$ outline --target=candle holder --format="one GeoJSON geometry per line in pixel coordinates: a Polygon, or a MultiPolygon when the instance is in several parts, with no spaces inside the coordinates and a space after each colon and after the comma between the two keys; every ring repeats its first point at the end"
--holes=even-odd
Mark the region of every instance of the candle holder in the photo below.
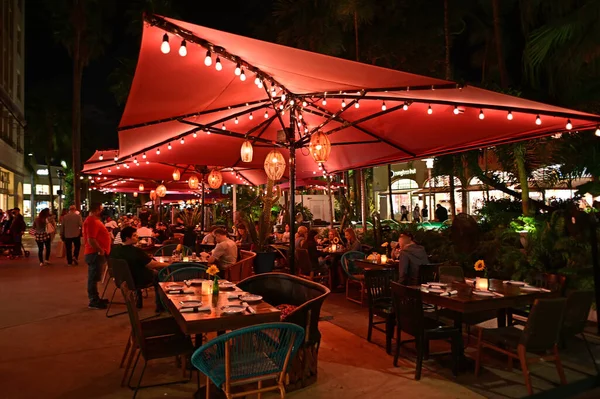
{"type": "Polygon", "coordinates": [[[387,256],[388,255],[381,255],[380,261],[381,259],[381,264],[386,264],[388,259],[387,256]]]}
{"type": "Polygon", "coordinates": [[[211,280],[203,280],[202,283],[202,295],[212,295],[213,281],[211,280]]]}
{"type": "Polygon", "coordinates": [[[476,277],[475,286],[476,289],[479,290],[488,290],[489,286],[489,282],[488,278],[482,277],[476,277]]]}

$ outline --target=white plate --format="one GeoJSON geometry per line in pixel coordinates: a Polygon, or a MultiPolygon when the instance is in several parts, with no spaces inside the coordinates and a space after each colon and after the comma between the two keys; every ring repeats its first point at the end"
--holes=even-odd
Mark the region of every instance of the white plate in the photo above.
{"type": "Polygon", "coordinates": [[[473,294],[476,295],[481,296],[492,297],[496,296],[491,292],[487,291],[473,291],[473,294]]]}
{"type": "Polygon", "coordinates": [[[524,286],[528,284],[526,283],[521,281],[517,281],[511,280],[512,281],[508,281],[508,285],[509,284],[517,286],[524,286]]]}
{"type": "Polygon", "coordinates": [[[166,286],[166,289],[169,291],[182,290],[186,287],[184,285],[178,284],[174,284],[166,286]]]}
{"type": "Polygon", "coordinates": [[[230,306],[226,306],[222,308],[222,312],[225,314],[238,314],[244,312],[245,308],[243,306],[237,305],[234,305],[230,306]]]}
{"type": "Polygon", "coordinates": [[[431,293],[443,293],[447,291],[443,289],[434,288],[430,288],[427,290],[431,293]]]}
{"type": "Polygon", "coordinates": [[[202,301],[196,300],[184,300],[179,302],[182,307],[199,307],[203,305],[202,301]]]}
{"type": "Polygon", "coordinates": [[[528,287],[524,286],[520,288],[521,291],[530,292],[540,292],[541,290],[540,288],[534,287],[528,287]]]}
{"type": "Polygon", "coordinates": [[[432,282],[428,282],[427,284],[432,287],[447,287],[447,285],[446,283],[432,282]]]}
{"type": "Polygon", "coordinates": [[[259,295],[254,295],[248,294],[240,297],[240,300],[246,302],[257,302],[261,301],[263,297],[259,295]]]}
{"type": "Polygon", "coordinates": [[[219,288],[231,288],[235,287],[235,284],[231,282],[226,281],[222,282],[219,281],[218,286],[219,284],[219,288]]]}

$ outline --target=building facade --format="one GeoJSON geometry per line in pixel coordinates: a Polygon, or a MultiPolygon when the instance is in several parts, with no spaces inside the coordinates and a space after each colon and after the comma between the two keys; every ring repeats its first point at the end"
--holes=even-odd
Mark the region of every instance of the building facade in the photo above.
{"type": "Polygon", "coordinates": [[[39,164],[32,165],[34,172],[25,176],[23,188],[24,196],[22,212],[27,222],[33,220],[39,212],[45,208],[53,209],[56,214],[60,214],[62,208],[64,196],[64,180],[65,172],[62,166],[51,166],[49,170],[47,165],[39,164]],[[52,187],[49,183],[52,182],[52,187]]]}
{"type": "Polygon", "coordinates": [[[1,53],[0,62],[0,209],[8,209],[16,207],[23,208],[24,157],[24,128],[25,124],[24,111],[24,20],[24,0],[1,0],[0,5],[0,49],[1,53]]]}

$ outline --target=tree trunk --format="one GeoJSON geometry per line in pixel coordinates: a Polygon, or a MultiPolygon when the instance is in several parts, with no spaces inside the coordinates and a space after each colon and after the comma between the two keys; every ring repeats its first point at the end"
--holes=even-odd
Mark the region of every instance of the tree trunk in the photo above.
{"type": "Polygon", "coordinates": [[[499,0],[492,0],[494,33],[495,37],[497,58],[501,87],[506,89],[510,84],[505,62],[503,51],[502,40],[502,31],[500,15],[500,9],[499,0]]]}
{"type": "Polygon", "coordinates": [[[356,219],[358,219],[361,212],[361,203],[360,201],[361,197],[359,181],[359,174],[355,169],[353,172],[354,198],[354,206],[356,219]]]}
{"type": "Polygon", "coordinates": [[[450,54],[451,47],[450,43],[449,22],[448,4],[448,0],[444,0],[444,26],[445,48],[445,76],[446,80],[451,80],[452,75],[451,71],[450,54]]]}
{"type": "Polygon", "coordinates": [[[366,195],[365,178],[363,170],[359,170],[359,174],[361,194],[361,216],[363,229],[363,233],[366,233],[368,229],[367,228],[367,212],[366,195]]]}
{"type": "Polygon", "coordinates": [[[356,57],[356,61],[359,61],[359,45],[358,26],[358,18],[356,10],[354,13],[354,20],[355,40],[355,45],[356,57]]]}
{"type": "Polygon", "coordinates": [[[388,198],[389,202],[389,213],[390,219],[395,220],[394,217],[393,203],[392,190],[392,173],[391,164],[387,164],[388,176],[388,188],[389,194],[388,198]]]}
{"type": "Polygon", "coordinates": [[[335,212],[334,214],[333,199],[333,195],[331,185],[331,177],[328,177],[328,197],[329,203],[330,223],[330,229],[333,229],[334,220],[335,212]]]}
{"type": "Polygon", "coordinates": [[[449,178],[450,198],[450,203],[451,213],[452,219],[454,219],[456,215],[456,209],[455,192],[454,175],[452,172],[450,175],[449,173],[449,178]]]}
{"type": "Polygon", "coordinates": [[[74,198],[75,206],[80,209],[81,200],[80,185],[81,155],[81,91],[83,67],[81,56],[81,45],[84,22],[83,0],[74,0],[74,6],[72,19],[72,23],[74,31],[73,44],[73,93],[72,116],[72,155],[74,176],[73,181],[74,198]]]}
{"type": "Polygon", "coordinates": [[[518,172],[518,176],[521,187],[521,193],[523,216],[530,216],[529,190],[526,167],[525,166],[525,156],[526,150],[523,144],[515,144],[514,147],[514,151],[515,161],[517,168],[518,172]]]}
{"type": "Polygon", "coordinates": [[[49,197],[50,199],[49,204],[50,202],[49,207],[51,214],[54,214],[54,203],[53,184],[52,173],[50,156],[48,153],[45,158],[45,160],[48,172],[49,192],[49,197]]]}

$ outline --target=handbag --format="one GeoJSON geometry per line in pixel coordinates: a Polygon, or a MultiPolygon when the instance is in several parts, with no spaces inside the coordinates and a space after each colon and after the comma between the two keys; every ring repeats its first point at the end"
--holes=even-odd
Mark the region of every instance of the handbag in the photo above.
{"type": "Polygon", "coordinates": [[[51,235],[55,233],[56,231],[56,227],[55,229],[54,224],[46,222],[46,233],[47,233],[51,235]]]}

